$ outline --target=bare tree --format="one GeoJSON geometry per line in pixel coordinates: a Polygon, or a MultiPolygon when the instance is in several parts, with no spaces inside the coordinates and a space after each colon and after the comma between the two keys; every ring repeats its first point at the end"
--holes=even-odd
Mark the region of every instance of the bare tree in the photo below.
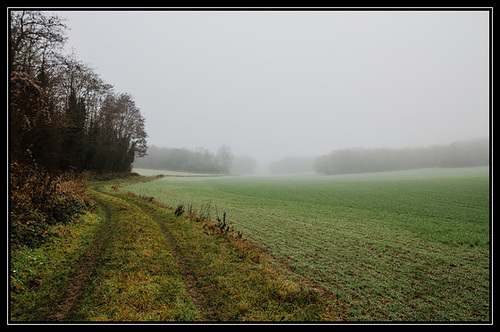
{"type": "Polygon", "coordinates": [[[38,11],[11,11],[10,20],[10,70],[15,71],[24,72],[36,78],[42,69],[48,66],[59,48],[63,46],[66,40],[66,26],[63,19],[54,15],[47,15],[38,11]]]}
{"type": "Polygon", "coordinates": [[[216,159],[218,163],[219,170],[223,173],[229,173],[232,163],[234,159],[234,156],[230,147],[230,146],[226,145],[223,145],[217,149],[216,159]]]}

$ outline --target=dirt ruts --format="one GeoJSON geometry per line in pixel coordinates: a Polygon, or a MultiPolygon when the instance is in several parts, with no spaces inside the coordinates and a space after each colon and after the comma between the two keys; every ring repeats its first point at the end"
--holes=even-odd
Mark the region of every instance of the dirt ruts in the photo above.
{"type": "Polygon", "coordinates": [[[92,276],[100,266],[106,249],[106,244],[112,240],[114,226],[120,221],[114,216],[113,209],[110,202],[112,199],[114,205],[121,203],[119,209],[121,211],[128,209],[139,209],[143,213],[145,218],[149,218],[159,225],[165,237],[167,243],[176,263],[189,296],[195,305],[203,321],[213,321],[215,316],[214,310],[206,304],[207,301],[202,293],[196,286],[196,278],[184,262],[184,258],[180,252],[176,249],[176,245],[169,231],[165,225],[152,209],[135,197],[117,197],[96,186],[95,191],[94,200],[104,213],[104,220],[94,235],[94,238],[89,248],[77,261],[75,271],[67,282],[67,290],[62,300],[55,305],[53,313],[45,320],[59,322],[71,320],[72,311],[77,307],[85,291],[89,289],[88,285],[92,276]]]}
{"type": "Polygon", "coordinates": [[[56,306],[52,315],[46,320],[53,321],[67,321],[72,310],[77,304],[83,293],[85,286],[89,281],[91,277],[96,270],[100,263],[105,249],[105,245],[109,240],[112,235],[113,226],[116,222],[112,215],[111,210],[105,200],[95,199],[99,206],[103,209],[105,218],[103,223],[96,233],[92,244],[89,250],[78,259],[76,271],[69,279],[66,293],[63,299],[56,306]]]}
{"type": "Polygon", "coordinates": [[[182,275],[182,279],[191,299],[197,308],[201,316],[203,321],[215,321],[217,316],[215,310],[208,305],[205,296],[196,285],[196,275],[189,269],[188,264],[185,263],[185,258],[178,249],[174,239],[165,223],[162,222],[161,218],[157,216],[151,208],[139,201],[139,203],[135,197],[130,196],[130,199],[126,198],[129,203],[133,204],[154,221],[158,224],[166,239],[178,268],[182,275]]]}
{"type": "Polygon", "coordinates": [[[323,301],[324,294],[310,285],[306,287],[286,277],[282,271],[274,266],[264,251],[258,250],[242,239],[208,231],[217,227],[208,222],[202,224],[187,218],[179,218],[158,203],[116,190],[120,187],[105,182],[93,185],[89,191],[98,208],[92,220],[98,220],[90,235],[81,243],[86,243],[81,256],[72,260],[72,275],[63,283],[66,290],[60,301],[53,306],[53,313],[44,320],[59,322],[76,320],[103,321],[258,321],[269,320],[286,321],[333,320],[337,318],[331,313],[332,308],[323,301]]]}

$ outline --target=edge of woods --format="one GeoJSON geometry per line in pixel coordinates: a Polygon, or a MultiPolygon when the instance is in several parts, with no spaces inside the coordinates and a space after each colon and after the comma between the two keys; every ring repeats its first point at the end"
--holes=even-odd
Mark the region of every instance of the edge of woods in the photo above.
{"type": "Polygon", "coordinates": [[[244,239],[241,233],[228,231],[222,227],[221,221],[204,220],[200,222],[195,216],[173,210],[153,200],[120,191],[119,187],[142,181],[152,181],[160,176],[142,176],[116,180],[90,182],[87,189],[93,203],[92,208],[69,223],[53,226],[51,240],[37,248],[21,248],[11,252],[10,270],[10,295],[9,318],[10,322],[153,321],[215,322],[220,321],[338,321],[329,295],[308,282],[290,274],[262,249],[244,239]]]}

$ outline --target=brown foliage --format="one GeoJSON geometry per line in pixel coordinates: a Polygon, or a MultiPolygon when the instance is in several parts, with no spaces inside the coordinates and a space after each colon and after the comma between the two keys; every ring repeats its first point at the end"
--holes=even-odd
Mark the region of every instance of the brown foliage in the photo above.
{"type": "Polygon", "coordinates": [[[22,245],[34,247],[46,241],[50,233],[50,226],[59,223],[66,223],[72,221],[74,217],[91,207],[90,199],[85,190],[85,185],[72,174],[65,174],[57,176],[52,176],[35,165],[18,162],[12,162],[10,166],[10,224],[11,244],[15,247],[22,245]]]}

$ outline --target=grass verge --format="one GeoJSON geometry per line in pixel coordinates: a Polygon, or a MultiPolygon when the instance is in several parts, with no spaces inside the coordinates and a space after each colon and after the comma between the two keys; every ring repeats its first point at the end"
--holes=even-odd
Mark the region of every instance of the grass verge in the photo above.
{"type": "Polygon", "coordinates": [[[11,289],[10,318],[12,322],[34,321],[328,321],[337,319],[332,307],[326,304],[320,292],[288,278],[275,265],[267,255],[240,237],[220,232],[212,221],[199,222],[185,215],[176,218],[174,212],[155,202],[115,190],[122,184],[147,180],[147,177],[126,180],[97,182],[90,186],[89,193],[97,208],[79,217],[78,222],[54,226],[52,239],[37,249],[21,248],[11,254],[11,289]]]}

